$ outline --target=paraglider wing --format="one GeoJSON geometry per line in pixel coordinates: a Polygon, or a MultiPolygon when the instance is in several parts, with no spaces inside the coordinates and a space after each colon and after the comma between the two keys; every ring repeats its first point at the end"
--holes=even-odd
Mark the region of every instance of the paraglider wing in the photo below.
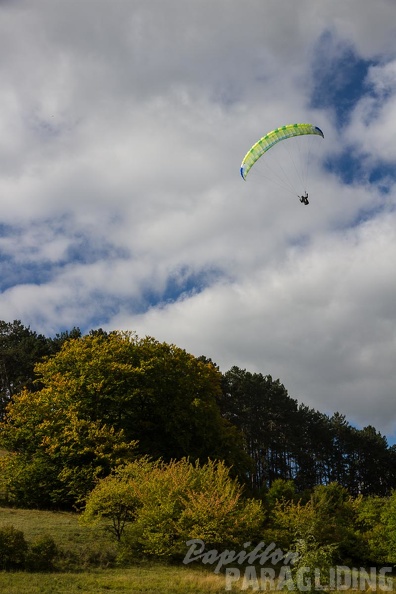
{"type": "Polygon", "coordinates": [[[243,179],[246,180],[246,177],[249,171],[259,158],[276,144],[281,141],[293,137],[303,135],[318,135],[324,138],[324,135],[320,128],[311,124],[303,123],[282,126],[268,133],[252,146],[244,158],[241,165],[240,172],[243,179]]]}

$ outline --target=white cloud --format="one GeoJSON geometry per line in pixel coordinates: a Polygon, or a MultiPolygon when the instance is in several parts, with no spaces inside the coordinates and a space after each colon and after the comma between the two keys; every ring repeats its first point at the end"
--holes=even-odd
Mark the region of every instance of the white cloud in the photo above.
{"type": "Polygon", "coordinates": [[[394,163],[396,156],[394,138],[396,130],[396,86],[395,82],[396,66],[396,60],[389,60],[382,64],[375,65],[370,67],[366,78],[367,93],[358,101],[346,134],[346,139],[360,151],[361,155],[369,159],[368,164],[377,164],[384,163],[388,165],[394,163]]]}
{"type": "Polygon", "coordinates": [[[361,424],[378,424],[389,432],[395,431],[396,425],[393,412],[394,384],[392,377],[396,340],[394,321],[396,314],[395,288],[393,266],[396,255],[395,217],[387,215],[355,229],[319,238],[308,247],[291,249],[281,266],[256,268],[255,274],[235,283],[219,283],[198,294],[185,296],[178,301],[136,316],[122,314],[112,320],[113,327],[136,329],[139,334],[149,334],[182,346],[197,355],[204,354],[211,357],[225,370],[235,364],[258,372],[269,373],[281,379],[287,387],[292,386],[292,395],[312,406],[328,412],[339,410],[361,424]]]}

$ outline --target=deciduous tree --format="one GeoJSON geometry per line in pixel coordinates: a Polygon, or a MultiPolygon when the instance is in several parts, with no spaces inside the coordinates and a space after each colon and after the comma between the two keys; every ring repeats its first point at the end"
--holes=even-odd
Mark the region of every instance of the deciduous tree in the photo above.
{"type": "Polygon", "coordinates": [[[104,519],[117,538],[121,538],[125,529],[124,548],[142,554],[159,557],[184,556],[187,552],[186,541],[190,539],[201,539],[208,549],[240,545],[258,535],[263,518],[263,510],[259,501],[244,499],[242,486],[230,476],[229,469],[221,462],[209,461],[201,466],[198,462],[193,464],[185,459],[166,463],[159,461],[137,460],[122,468],[117,469],[112,475],[99,482],[88,498],[82,520],[89,523],[104,519]]]}
{"type": "Polygon", "coordinates": [[[6,470],[14,464],[17,455],[19,468],[25,463],[27,469],[47,459],[49,468],[54,469],[57,477],[50,496],[55,501],[75,502],[89,490],[97,478],[105,476],[121,462],[126,462],[133,446],[137,445],[139,454],[167,460],[189,456],[192,460],[214,458],[223,459],[241,473],[245,470],[247,459],[238,430],[221,416],[217,402],[218,395],[221,390],[221,374],[212,364],[201,361],[176,346],[162,343],[148,337],[140,340],[134,333],[96,332],[81,338],[69,339],[64,342],[59,352],[36,365],[35,370],[41,389],[35,391],[25,390],[8,406],[7,421],[2,427],[2,443],[14,456],[1,462],[9,480],[9,493],[17,492],[11,473],[6,470]]]}

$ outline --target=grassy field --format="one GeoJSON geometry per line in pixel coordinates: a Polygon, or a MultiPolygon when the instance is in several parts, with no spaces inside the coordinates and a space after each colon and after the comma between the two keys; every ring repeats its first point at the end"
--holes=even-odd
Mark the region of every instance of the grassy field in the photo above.
{"type": "Polygon", "coordinates": [[[224,577],[212,573],[189,569],[185,567],[172,567],[156,564],[145,567],[143,566],[127,569],[112,569],[89,571],[81,573],[33,574],[0,572],[0,592],[11,594],[106,594],[113,593],[142,594],[223,594],[225,590],[224,577]]]}
{"type": "Polygon", "coordinates": [[[224,591],[225,584],[224,577],[216,575],[211,571],[206,571],[201,567],[172,566],[158,563],[138,562],[133,568],[106,568],[106,564],[114,560],[116,549],[112,538],[101,529],[94,529],[79,525],[77,514],[66,512],[55,512],[15,509],[1,507],[0,512],[0,527],[11,523],[17,530],[22,530],[27,541],[31,541],[44,534],[52,537],[64,555],[64,571],[54,573],[0,572],[0,593],[13,594],[106,594],[110,593],[169,594],[218,594],[224,591]],[[99,564],[100,568],[92,567],[99,564]],[[82,568],[76,571],[76,566],[82,568]]]}
{"type": "Polygon", "coordinates": [[[63,561],[63,569],[86,568],[96,565],[105,567],[114,559],[116,552],[116,547],[111,536],[102,529],[95,529],[79,525],[77,513],[15,509],[0,507],[0,526],[12,525],[17,529],[23,531],[26,541],[33,541],[40,536],[47,535],[52,537],[62,553],[63,561]]]}

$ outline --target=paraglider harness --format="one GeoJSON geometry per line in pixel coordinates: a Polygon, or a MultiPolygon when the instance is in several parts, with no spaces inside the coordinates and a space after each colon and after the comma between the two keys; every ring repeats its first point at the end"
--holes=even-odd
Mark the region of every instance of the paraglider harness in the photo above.
{"type": "Polygon", "coordinates": [[[305,194],[302,196],[298,196],[301,203],[305,204],[303,205],[308,205],[309,203],[308,198],[308,194],[306,191],[305,194]]]}

